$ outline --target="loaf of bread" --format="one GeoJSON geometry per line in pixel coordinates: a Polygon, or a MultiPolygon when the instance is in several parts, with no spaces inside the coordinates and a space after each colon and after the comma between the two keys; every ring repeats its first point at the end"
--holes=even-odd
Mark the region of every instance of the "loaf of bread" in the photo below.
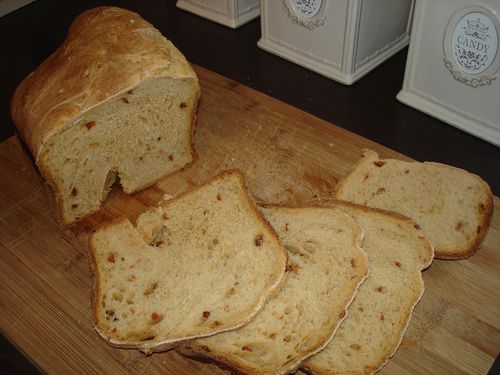
{"type": "Polygon", "coordinates": [[[166,350],[186,340],[236,328],[248,322],[261,308],[265,302],[279,287],[285,274],[287,254],[274,231],[258,212],[246,188],[242,174],[236,171],[230,171],[216,177],[207,184],[162,203],[159,207],[151,209],[140,216],[135,227],[126,219],[104,224],[91,235],[90,244],[94,274],[93,306],[95,327],[98,333],[112,345],[125,348],[136,348],[147,353],[166,350]]]}
{"type": "Polygon", "coordinates": [[[372,374],[382,367],[393,354],[399,345],[410,319],[414,307],[423,294],[424,288],[421,271],[430,266],[433,256],[433,248],[420,229],[412,220],[397,214],[344,202],[322,201],[315,203],[322,206],[342,208],[360,224],[364,232],[364,238],[362,246],[368,257],[369,275],[359,289],[347,312],[347,316],[328,345],[321,351],[309,359],[303,366],[314,374],[357,375],[372,374]]]}
{"type": "Polygon", "coordinates": [[[362,232],[359,226],[354,220],[339,209],[317,208],[290,208],[271,206],[262,210],[265,217],[275,229],[288,251],[289,260],[285,282],[279,292],[267,302],[262,311],[248,324],[239,329],[192,341],[185,344],[178,348],[183,354],[203,356],[214,359],[231,368],[246,374],[285,374],[294,371],[304,359],[318,351],[330,340],[339,324],[345,316],[345,310],[352,299],[359,285],[366,276],[368,269],[366,256],[361,249],[362,232]]]}
{"type": "Polygon", "coordinates": [[[200,88],[194,71],[181,53],[150,24],[133,12],[113,7],[100,7],[83,12],[72,24],[66,39],[61,46],[19,85],[14,94],[11,105],[11,114],[17,129],[30,150],[41,173],[55,193],[61,221],[68,224],[88,216],[99,209],[112,184],[118,179],[126,193],[135,192],[151,185],[163,177],[193,162],[192,136],[200,88]]]}
{"type": "Polygon", "coordinates": [[[489,227],[493,209],[493,198],[489,186],[478,176],[457,168],[437,163],[427,162],[409,162],[392,159],[381,160],[374,151],[364,150],[362,158],[336,186],[335,194],[336,198],[400,213],[413,219],[419,224],[434,247],[436,258],[451,259],[465,258],[473,254],[480,247],[489,227]]]}

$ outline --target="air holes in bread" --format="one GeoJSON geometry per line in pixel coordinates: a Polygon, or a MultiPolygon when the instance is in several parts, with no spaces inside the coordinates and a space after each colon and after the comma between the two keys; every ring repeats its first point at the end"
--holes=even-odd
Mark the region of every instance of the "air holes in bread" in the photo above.
{"type": "Polygon", "coordinates": [[[115,311],[111,309],[107,309],[109,310],[105,310],[106,318],[106,320],[110,320],[115,318],[115,311]]]}

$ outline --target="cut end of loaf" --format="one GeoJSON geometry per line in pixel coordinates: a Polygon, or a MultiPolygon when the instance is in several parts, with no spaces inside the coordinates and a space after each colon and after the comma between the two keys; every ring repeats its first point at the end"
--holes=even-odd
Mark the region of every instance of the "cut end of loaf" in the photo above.
{"type": "Polygon", "coordinates": [[[156,78],[149,80],[134,88],[122,93],[81,115],[65,130],[51,137],[41,150],[39,161],[39,166],[56,192],[60,212],[64,223],[73,223],[97,211],[101,206],[110,188],[118,180],[127,194],[146,188],[166,176],[181,169],[193,161],[192,136],[196,107],[199,94],[197,82],[191,79],[156,78]]]}

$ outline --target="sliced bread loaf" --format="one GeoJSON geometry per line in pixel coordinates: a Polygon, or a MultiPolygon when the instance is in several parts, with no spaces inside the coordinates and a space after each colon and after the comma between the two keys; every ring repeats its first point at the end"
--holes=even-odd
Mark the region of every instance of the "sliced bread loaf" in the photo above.
{"type": "Polygon", "coordinates": [[[267,302],[263,309],[250,323],[239,329],[186,343],[178,349],[185,354],[202,356],[214,359],[231,368],[246,374],[285,374],[293,371],[298,367],[302,360],[318,351],[329,341],[345,315],[345,310],[368,271],[366,256],[360,247],[363,232],[354,220],[338,209],[311,208],[288,208],[272,206],[263,209],[264,216],[275,229],[288,251],[289,260],[287,268],[288,272],[283,286],[275,296],[267,302]]]}
{"type": "Polygon", "coordinates": [[[99,209],[111,185],[118,179],[126,193],[132,193],[151,185],[163,177],[182,168],[193,161],[192,137],[197,103],[200,91],[196,75],[182,54],[150,24],[135,13],[115,7],[99,7],[85,12],[75,19],[63,44],[18,86],[12,99],[11,112],[15,125],[34,157],[38,168],[55,193],[62,222],[68,224],[88,216],[99,209]]]}
{"type": "Polygon", "coordinates": [[[338,199],[345,200],[372,207],[398,212],[413,219],[419,224],[434,247],[436,257],[446,259],[458,259],[470,256],[479,248],[488,230],[493,210],[493,199],[489,186],[479,177],[460,169],[438,163],[426,162],[409,162],[392,159],[380,159],[374,151],[364,150],[362,158],[337,185],[334,196],[338,199]]]}
{"type": "Polygon", "coordinates": [[[423,294],[424,288],[421,272],[430,265],[433,258],[433,248],[417,225],[412,220],[396,214],[340,201],[318,201],[317,205],[342,208],[360,224],[365,234],[362,246],[368,257],[369,275],[358,291],[347,311],[347,315],[334,337],[324,349],[309,359],[303,366],[314,374],[357,375],[372,374],[382,367],[393,354],[399,345],[410,319],[414,307],[423,294]]]}
{"type": "Polygon", "coordinates": [[[286,250],[272,229],[257,211],[245,187],[242,173],[231,171],[218,176],[205,185],[162,203],[160,207],[148,211],[138,218],[137,228],[125,219],[102,225],[91,235],[90,242],[94,273],[93,303],[95,328],[101,336],[117,347],[136,348],[147,353],[169,349],[184,340],[236,328],[248,322],[263,305],[267,298],[276,291],[284,277],[287,258],[286,250]]]}

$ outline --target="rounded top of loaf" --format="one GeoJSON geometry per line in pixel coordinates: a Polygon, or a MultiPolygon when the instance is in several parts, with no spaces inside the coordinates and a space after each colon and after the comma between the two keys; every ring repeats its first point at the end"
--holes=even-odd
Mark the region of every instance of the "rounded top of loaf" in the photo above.
{"type": "Polygon", "coordinates": [[[44,145],[52,135],[62,130],[81,114],[111,97],[135,86],[148,78],[163,77],[197,79],[195,73],[183,55],[160,32],[134,12],[115,7],[104,6],[85,11],[76,18],[71,25],[66,40],[37,69],[25,78],[15,91],[11,105],[12,118],[21,135],[36,158],[44,145]]]}

